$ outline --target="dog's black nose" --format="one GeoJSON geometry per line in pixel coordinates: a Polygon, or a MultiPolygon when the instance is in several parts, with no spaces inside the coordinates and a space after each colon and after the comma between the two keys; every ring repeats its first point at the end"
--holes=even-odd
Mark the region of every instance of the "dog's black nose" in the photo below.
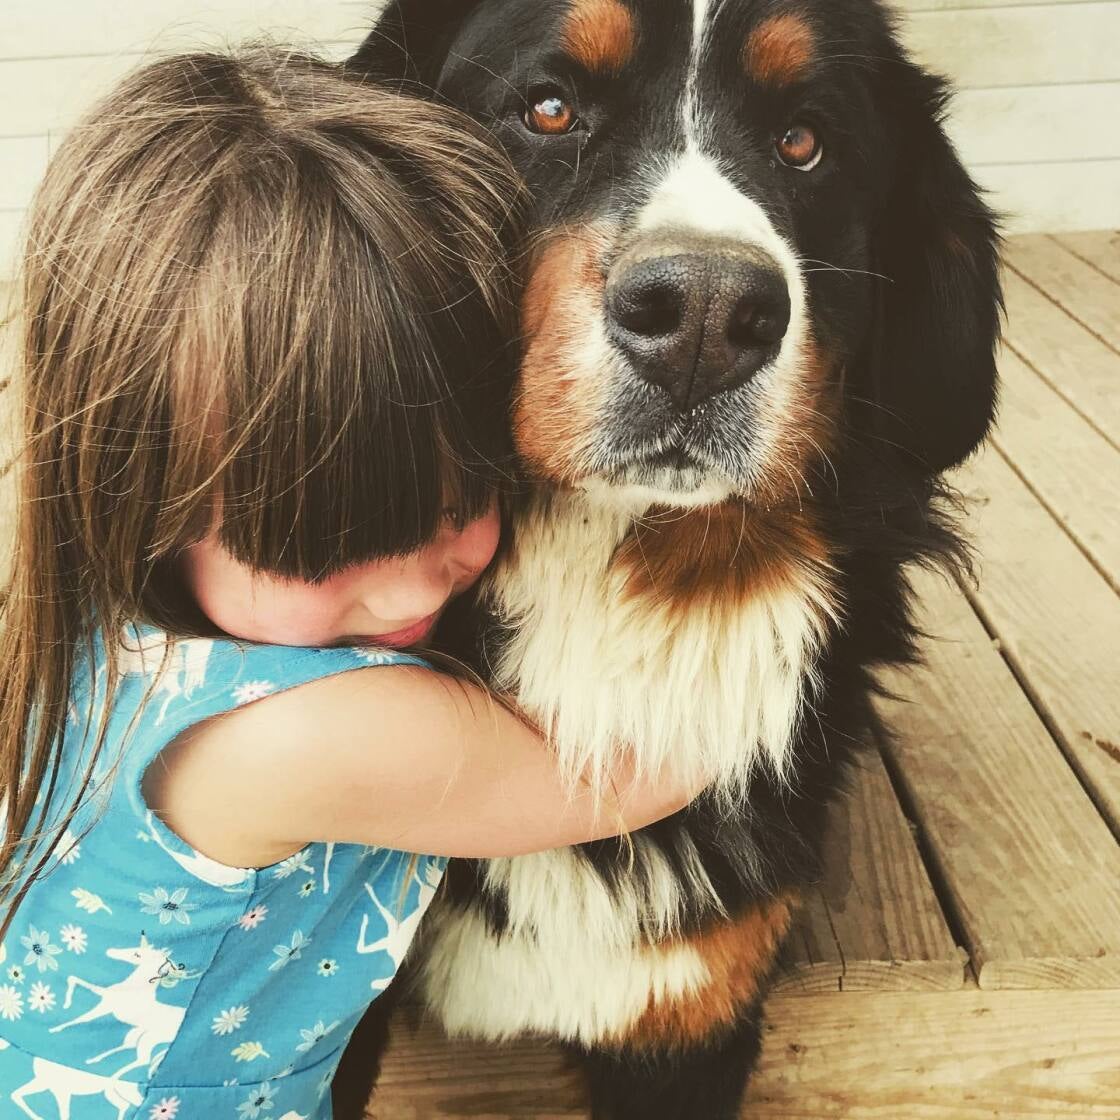
{"type": "Polygon", "coordinates": [[[619,261],[608,280],[606,294],[608,329],[613,343],[629,357],[638,375],[668,391],[678,408],[686,410],[719,393],[743,385],[777,354],[790,322],[790,296],[779,264],[757,249],[748,255],[736,251],[672,252],[619,261]]]}

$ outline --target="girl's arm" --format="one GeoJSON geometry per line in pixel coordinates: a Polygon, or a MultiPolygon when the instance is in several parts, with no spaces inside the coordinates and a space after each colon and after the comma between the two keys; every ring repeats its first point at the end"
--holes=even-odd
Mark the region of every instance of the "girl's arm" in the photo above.
{"type": "Polygon", "coordinates": [[[681,810],[701,790],[670,781],[635,781],[627,764],[613,773],[617,799],[607,795],[600,805],[586,787],[570,794],[542,737],[476,687],[418,667],[390,666],[351,672],[297,687],[195,726],[164,751],[151,766],[144,781],[147,802],[186,842],[213,858],[234,866],[264,866],[290,855],[309,841],[353,842],[435,855],[487,858],[539,851],[630,832],[681,810]]]}

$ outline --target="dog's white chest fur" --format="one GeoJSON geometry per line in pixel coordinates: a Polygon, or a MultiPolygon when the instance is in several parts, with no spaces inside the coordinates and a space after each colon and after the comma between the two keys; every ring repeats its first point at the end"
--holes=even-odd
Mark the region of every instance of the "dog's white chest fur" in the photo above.
{"type": "MultiPolygon", "coordinates": [[[[646,773],[670,767],[713,775],[733,794],[761,760],[783,770],[826,619],[833,613],[827,590],[809,572],[744,602],[698,603],[683,611],[626,593],[624,574],[612,569],[611,558],[631,526],[632,514],[597,503],[584,494],[564,494],[518,520],[515,551],[497,571],[490,588],[492,604],[512,633],[495,666],[497,682],[549,731],[567,771],[606,770],[619,745],[630,745],[646,773]]],[[[684,880],[642,836],[635,837],[635,873],[612,893],[586,861],[570,849],[488,863],[486,886],[505,895],[509,927],[496,939],[479,911],[457,911],[435,904],[421,974],[427,1001],[449,1031],[498,1040],[533,1031],[587,1043],[625,1031],[654,1001],[684,994],[707,983],[707,967],[691,948],[652,949],[648,939],[673,932],[685,900],[712,900],[713,892],[698,854],[682,842],[677,858],[690,868],[684,880]]]]}
{"type": "Polygon", "coordinates": [[[761,759],[782,772],[830,605],[818,579],[792,571],[790,579],[741,602],[725,602],[718,593],[685,607],[626,591],[627,573],[610,562],[632,524],[632,515],[577,492],[553,496],[549,504],[527,513],[517,524],[515,554],[496,572],[490,594],[498,616],[512,628],[512,636],[495,665],[497,687],[515,694],[520,705],[549,733],[565,767],[573,776],[589,766],[601,773],[623,744],[633,748],[642,771],[652,775],[669,767],[710,776],[719,783],[741,786],[761,759]]]}

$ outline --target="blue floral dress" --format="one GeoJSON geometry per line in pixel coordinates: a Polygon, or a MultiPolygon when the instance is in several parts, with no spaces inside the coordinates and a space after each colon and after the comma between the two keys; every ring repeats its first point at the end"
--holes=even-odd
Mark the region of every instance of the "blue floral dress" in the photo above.
{"type": "Polygon", "coordinates": [[[174,640],[149,627],[131,627],[114,643],[97,642],[94,659],[83,659],[75,674],[57,792],[59,805],[70,802],[86,768],[104,703],[112,703],[108,739],[88,786],[88,800],[51,855],[46,874],[33,885],[0,947],[0,1116],[38,1120],[329,1120],[329,1088],[346,1042],[364,1011],[393,978],[445,870],[445,860],[349,844],[313,843],[282,862],[259,870],[222,866],[181,841],[146,807],[141,786],[143,774],[162,748],[198,721],[310,681],[376,664],[421,663],[405,654],[367,649],[309,650],[200,639],[174,640]],[[121,682],[112,698],[106,696],[106,657],[116,657],[121,682]]]}

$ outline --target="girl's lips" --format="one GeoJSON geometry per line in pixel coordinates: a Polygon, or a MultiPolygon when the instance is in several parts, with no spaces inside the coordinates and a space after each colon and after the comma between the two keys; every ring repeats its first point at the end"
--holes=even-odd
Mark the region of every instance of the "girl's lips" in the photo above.
{"type": "Polygon", "coordinates": [[[405,648],[421,641],[428,636],[434,628],[439,616],[437,612],[413,624],[409,627],[392,633],[373,636],[363,639],[363,644],[367,644],[395,648],[405,648]]]}

